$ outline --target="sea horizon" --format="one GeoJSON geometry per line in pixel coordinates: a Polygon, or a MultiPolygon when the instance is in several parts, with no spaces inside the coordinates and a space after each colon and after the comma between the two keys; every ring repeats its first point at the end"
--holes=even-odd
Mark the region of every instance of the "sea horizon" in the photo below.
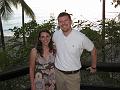
{"type": "MultiPolygon", "coordinates": [[[[20,28],[22,25],[22,14],[17,12],[18,13],[14,14],[9,18],[7,19],[9,20],[3,20],[2,18],[3,30],[4,36],[13,36],[14,34],[15,33],[8,29],[14,29],[12,28],[16,27],[20,28]]],[[[49,20],[50,18],[50,16],[41,16],[41,17],[38,15],[36,15],[36,22],[39,24],[43,23],[45,20],[49,20]]],[[[26,23],[27,23],[31,21],[32,19],[29,17],[25,15],[25,20],[24,18],[25,22],[26,23]]],[[[15,10],[15,12],[16,12],[16,11],[15,10]]]]}

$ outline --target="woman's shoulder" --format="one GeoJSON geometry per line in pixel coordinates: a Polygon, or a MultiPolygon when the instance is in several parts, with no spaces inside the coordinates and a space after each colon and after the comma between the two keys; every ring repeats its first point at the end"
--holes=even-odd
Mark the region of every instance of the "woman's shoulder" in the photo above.
{"type": "Polygon", "coordinates": [[[36,48],[32,48],[31,51],[32,52],[37,52],[37,49],[36,48]]]}
{"type": "Polygon", "coordinates": [[[32,48],[31,50],[31,54],[32,54],[36,55],[37,53],[37,49],[36,48],[32,48]]]}
{"type": "Polygon", "coordinates": [[[36,48],[32,48],[30,52],[30,56],[28,57],[30,57],[30,61],[32,61],[32,62],[36,60],[37,56],[37,52],[36,48]]]}

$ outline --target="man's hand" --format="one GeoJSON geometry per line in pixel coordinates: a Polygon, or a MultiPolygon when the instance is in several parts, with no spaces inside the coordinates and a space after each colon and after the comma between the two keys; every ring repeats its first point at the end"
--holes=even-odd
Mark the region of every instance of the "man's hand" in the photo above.
{"type": "Polygon", "coordinates": [[[95,69],[97,68],[89,67],[85,69],[90,71],[90,73],[96,73],[97,70],[95,69]]]}

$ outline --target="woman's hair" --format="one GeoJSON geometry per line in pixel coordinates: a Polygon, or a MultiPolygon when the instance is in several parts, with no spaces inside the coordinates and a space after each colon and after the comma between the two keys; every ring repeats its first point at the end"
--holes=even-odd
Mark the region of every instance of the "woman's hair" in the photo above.
{"type": "MultiPolygon", "coordinates": [[[[39,53],[42,58],[43,56],[43,48],[42,43],[39,39],[39,37],[40,37],[42,32],[46,32],[47,33],[52,37],[52,35],[49,30],[48,30],[44,29],[46,30],[41,30],[38,35],[38,38],[36,46],[37,52],[38,53],[39,53]]],[[[51,37],[48,47],[49,47],[49,52],[54,52],[53,47],[53,42],[51,37]]]]}

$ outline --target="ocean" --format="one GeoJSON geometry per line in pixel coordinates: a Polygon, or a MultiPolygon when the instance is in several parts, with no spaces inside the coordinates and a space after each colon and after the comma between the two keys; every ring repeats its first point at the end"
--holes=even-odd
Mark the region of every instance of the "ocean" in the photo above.
{"type": "MultiPolygon", "coordinates": [[[[13,29],[15,27],[21,27],[22,25],[22,14],[21,13],[17,13],[13,15],[7,20],[3,20],[2,18],[3,29],[4,33],[4,36],[12,36],[15,34],[8,29],[13,29]]],[[[36,22],[39,24],[43,23],[45,20],[49,20],[50,18],[50,16],[42,16],[44,15],[40,16],[38,15],[40,14],[36,14],[36,22]]],[[[32,20],[32,19],[25,15],[25,23],[26,23],[32,20]]]]}
{"type": "MultiPolygon", "coordinates": [[[[11,16],[8,20],[4,20],[2,19],[3,28],[4,34],[4,36],[13,36],[15,34],[13,32],[8,29],[12,29],[16,26],[17,27],[21,27],[22,25],[22,18],[20,14],[15,14],[11,16]]],[[[27,22],[31,19],[29,17],[25,17],[25,22],[27,22]]]]}
{"type": "MultiPolygon", "coordinates": [[[[4,34],[4,36],[12,36],[15,34],[10,30],[8,29],[13,29],[15,27],[21,27],[22,25],[22,15],[19,13],[16,14],[12,15],[8,20],[4,20],[2,19],[3,28],[4,34]]],[[[25,23],[30,22],[32,19],[25,15],[25,23]]],[[[37,17],[37,22],[40,23],[42,22],[42,19],[39,17],[37,17]],[[38,20],[38,18],[39,18],[39,19],[38,20]]]]}

